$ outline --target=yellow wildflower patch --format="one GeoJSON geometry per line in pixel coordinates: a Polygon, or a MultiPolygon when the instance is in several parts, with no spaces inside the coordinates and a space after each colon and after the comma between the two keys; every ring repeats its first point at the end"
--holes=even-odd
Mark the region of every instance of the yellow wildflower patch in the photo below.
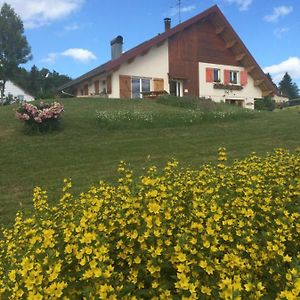
{"type": "Polygon", "coordinates": [[[47,193],[40,188],[35,188],[33,196],[33,212],[26,218],[20,211],[16,214],[14,226],[0,230],[0,299],[261,299],[300,299],[300,154],[278,149],[264,157],[253,155],[229,165],[225,149],[220,147],[217,165],[207,164],[195,170],[181,168],[176,160],[170,161],[162,171],[152,166],[137,180],[123,161],[118,168],[120,176],[117,184],[111,185],[102,181],[77,197],[72,194],[72,183],[65,179],[61,197],[52,207],[47,201],[47,193]]]}

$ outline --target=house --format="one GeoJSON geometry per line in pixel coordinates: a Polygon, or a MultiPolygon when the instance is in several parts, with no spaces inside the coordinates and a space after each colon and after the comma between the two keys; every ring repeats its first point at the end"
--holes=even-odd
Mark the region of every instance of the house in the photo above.
{"type": "Polygon", "coordinates": [[[7,81],[5,85],[4,95],[7,97],[18,100],[19,101],[33,101],[35,100],[34,97],[26,92],[20,87],[11,81],[7,81]]]}
{"type": "Polygon", "coordinates": [[[267,96],[274,96],[278,93],[276,88],[264,73],[251,54],[217,6],[214,6],[186,21],[172,28],[170,17],[164,20],[165,28],[164,32],[126,52],[122,53],[123,37],[119,36],[111,41],[111,60],[59,88],[60,92],[68,88],[73,90],[73,94],[77,97],[89,97],[95,95],[100,95],[110,98],[141,98],[152,93],[158,94],[164,91],[176,96],[193,96],[209,98],[217,102],[225,102],[248,108],[254,108],[254,100],[267,96]]]}

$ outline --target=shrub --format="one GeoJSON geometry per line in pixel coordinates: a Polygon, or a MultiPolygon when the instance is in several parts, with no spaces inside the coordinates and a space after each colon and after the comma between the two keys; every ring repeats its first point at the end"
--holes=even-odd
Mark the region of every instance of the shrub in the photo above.
{"type": "Polygon", "coordinates": [[[16,117],[20,120],[24,122],[26,127],[33,131],[46,132],[50,130],[57,129],[60,120],[64,109],[62,104],[55,102],[48,104],[41,102],[36,106],[32,104],[25,102],[16,112],[16,117]]]}
{"type": "Polygon", "coordinates": [[[265,97],[262,99],[257,99],[254,103],[254,108],[257,110],[264,110],[273,111],[275,109],[276,105],[274,100],[270,97],[265,97]]]}
{"type": "Polygon", "coordinates": [[[205,165],[197,170],[179,168],[176,161],[170,161],[161,173],[153,166],[135,183],[133,179],[133,174],[124,163],[120,163],[118,184],[110,185],[102,181],[78,198],[71,194],[71,181],[65,180],[62,197],[55,206],[48,206],[46,192],[39,188],[35,188],[33,198],[34,212],[26,217],[21,212],[17,213],[14,226],[1,231],[0,248],[0,299],[7,299],[209,299],[299,299],[300,287],[300,204],[300,155],[278,150],[264,158],[254,154],[243,160],[227,166],[225,150],[220,148],[218,165],[205,165]]]}

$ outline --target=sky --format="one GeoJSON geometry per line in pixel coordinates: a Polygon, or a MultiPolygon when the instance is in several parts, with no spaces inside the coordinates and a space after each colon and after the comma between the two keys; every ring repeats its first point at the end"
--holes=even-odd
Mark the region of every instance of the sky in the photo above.
{"type": "MultiPolygon", "coordinates": [[[[11,5],[24,23],[26,37],[32,49],[33,59],[24,66],[28,70],[35,64],[39,69],[44,67],[75,78],[111,59],[110,41],[118,35],[122,35],[124,39],[123,51],[126,51],[164,31],[163,19],[169,16],[172,20],[172,26],[179,24],[178,0],[0,0],[0,7],[5,2],[11,5]]],[[[287,71],[300,89],[300,0],[181,0],[181,22],[186,20],[217,4],[221,10],[263,70],[270,73],[277,84],[281,79],[287,71]]]]}

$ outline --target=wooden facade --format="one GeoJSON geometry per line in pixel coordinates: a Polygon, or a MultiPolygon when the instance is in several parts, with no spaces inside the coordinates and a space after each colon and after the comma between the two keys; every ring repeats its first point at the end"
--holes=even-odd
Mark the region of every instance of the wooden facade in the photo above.
{"type": "Polygon", "coordinates": [[[214,25],[208,21],[197,23],[191,26],[169,38],[169,74],[170,80],[183,80],[183,85],[184,95],[193,96],[199,96],[199,62],[238,66],[241,64],[236,60],[234,55],[229,48],[226,48],[226,44],[222,38],[216,33],[216,29],[214,25]]]}

